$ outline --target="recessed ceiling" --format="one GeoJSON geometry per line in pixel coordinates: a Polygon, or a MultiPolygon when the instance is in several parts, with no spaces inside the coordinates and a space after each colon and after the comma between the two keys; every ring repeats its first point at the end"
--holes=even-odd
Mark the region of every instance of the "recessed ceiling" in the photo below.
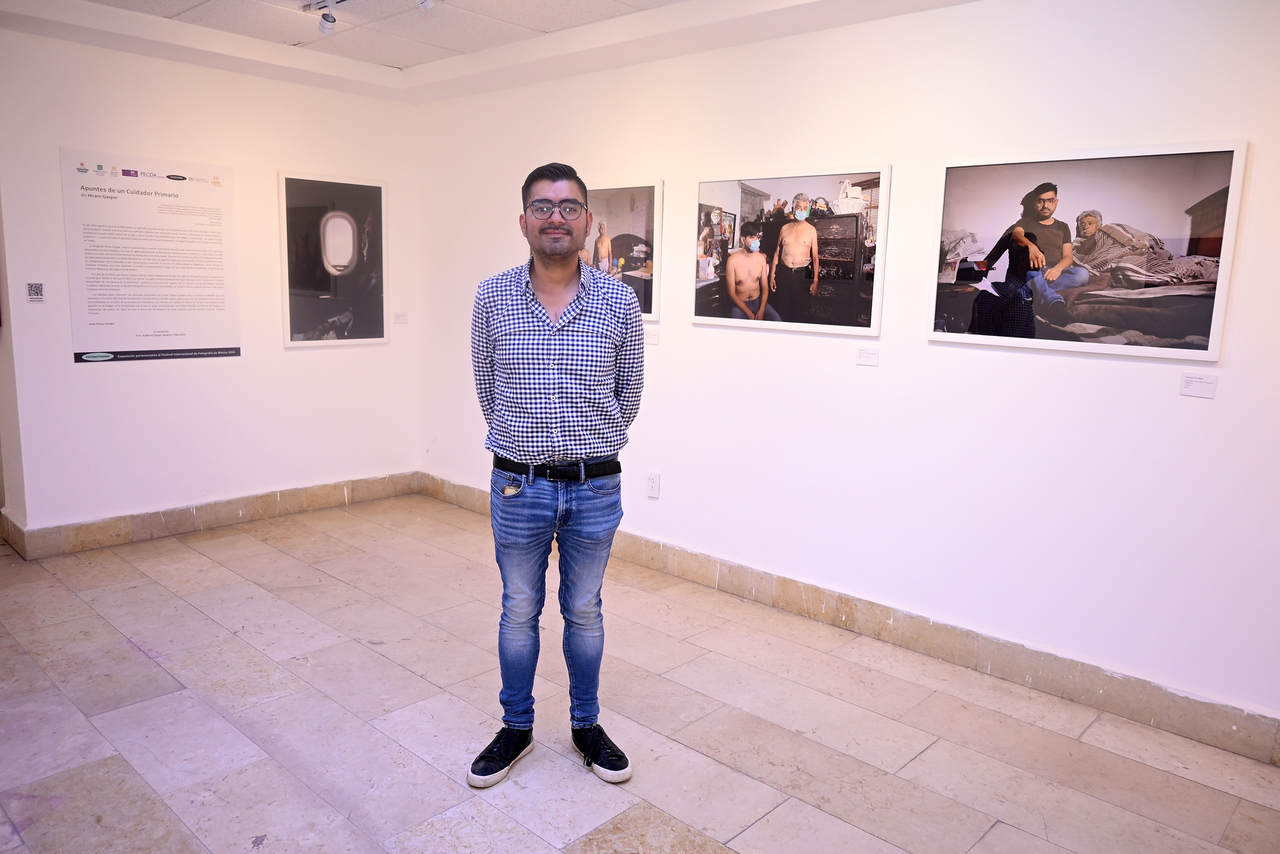
{"type": "Polygon", "coordinates": [[[0,28],[331,89],[414,103],[422,103],[552,80],[966,3],[979,0],[441,0],[424,12],[415,0],[334,0],[335,30],[327,36],[319,32],[320,11],[307,8],[311,0],[0,0],[0,28]]]}

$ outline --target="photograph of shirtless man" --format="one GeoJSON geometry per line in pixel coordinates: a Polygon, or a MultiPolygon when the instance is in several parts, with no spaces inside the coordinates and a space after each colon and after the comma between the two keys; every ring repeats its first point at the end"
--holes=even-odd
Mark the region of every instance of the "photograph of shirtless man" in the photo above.
{"type": "Polygon", "coordinates": [[[808,315],[810,297],[817,294],[819,270],[818,236],[815,227],[806,221],[810,210],[810,198],[801,192],[794,197],[791,218],[782,228],[774,254],[770,279],[770,290],[776,292],[782,318],[789,321],[801,321],[808,315]]]}
{"type": "Polygon", "coordinates": [[[741,238],[742,250],[731,253],[726,263],[726,274],[729,296],[734,304],[731,314],[734,319],[781,321],[778,312],[768,304],[769,289],[766,285],[768,274],[768,265],[760,249],[761,226],[754,222],[746,222],[741,228],[741,238]]]}

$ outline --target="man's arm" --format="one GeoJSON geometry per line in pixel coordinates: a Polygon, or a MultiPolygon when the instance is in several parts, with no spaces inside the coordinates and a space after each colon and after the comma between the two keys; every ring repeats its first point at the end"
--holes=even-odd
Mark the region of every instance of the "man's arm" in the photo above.
{"type": "Polygon", "coordinates": [[[769,289],[776,292],[776,271],[779,260],[781,247],[783,240],[782,233],[786,228],[785,224],[780,231],[772,262],[769,267],[769,289]]]}
{"type": "Polygon", "coordinates": [[[818,284],[819,268],[820,264],[819,260],[818,237],[815,228],[811,248],[811,261],[813,268],[813,282],[810,288],[810,295],[816,295],[818,288],[818,284]]]}
{"type": "Polygon", "coordinates": [[[755,319],[755,315],[747,306],[745,302],[739,297],[737,288],[739,260],[735,255],[731,255],[726,264],[726,274],[728,295],[736,306],[750,319],[755,319]]]}
{"type": "Polygon", "coordinates": [[[1010,235],[1011,242],[1020,247],[1028,248],[1029,254],[1029,264],[1032,269],[1038,269],[1044,266],[1046,261],[1044,254],[1035,244],[1026,237],[1025,230],[1021,227],[1016,227],[1010,235]]]}
{"type": "Polygon", "coordinates": [[[471,353],[474,379],[477,395],[486,424],[491,424],[495,403],[494,358],[492,340],[489,333],[487,311],[483,303],[481,295],[478,291],[473,310],[471,333],[471,353]]]}
{"type": "Polygon", "coordinates": [[[760,290],[760,302],[759,309],[755,315],[755,319],[760,320],[765,320],[765,312],[768,301],[770,291],[766,281],[767,277],[768,267],[762,256],[761,261],[762,267],[759,272],[760,290]]]}
{"type": "Polygon", "coordinates": [[[624,424],[629,427],[638,414],[643,387],[644,361],[644,331],[640,308],[633,291],[628,288],[627,293],[630,297],[626,305],[626,314],[623,318],[626,328],[623,338],[619,345],[615,375],[615,395],[624,424]]]}

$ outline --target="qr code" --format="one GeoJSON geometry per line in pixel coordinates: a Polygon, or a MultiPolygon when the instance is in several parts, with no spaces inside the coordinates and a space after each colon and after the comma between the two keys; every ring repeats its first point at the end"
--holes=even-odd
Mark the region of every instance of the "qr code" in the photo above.
{"type": "Polygon", "coordinates": [[[27,301],[30,303],[42,303],[44,300],[44,288],[43,283],[27,283],[27,301]]]}

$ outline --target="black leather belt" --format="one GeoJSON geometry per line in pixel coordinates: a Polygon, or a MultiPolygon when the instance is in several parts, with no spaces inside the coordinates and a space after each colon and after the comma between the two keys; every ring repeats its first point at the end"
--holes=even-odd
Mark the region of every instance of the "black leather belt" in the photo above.
{"type": "Polygon", "coordinates": [[[622,470],[620,461],[616,459],[592,463],[583,461],[567,462],[551,465],[527,465],[495,455],[493,459],[493,467],[502,471],[555,481],[580,481],[608,475],[620,474],[622,470]]]}

